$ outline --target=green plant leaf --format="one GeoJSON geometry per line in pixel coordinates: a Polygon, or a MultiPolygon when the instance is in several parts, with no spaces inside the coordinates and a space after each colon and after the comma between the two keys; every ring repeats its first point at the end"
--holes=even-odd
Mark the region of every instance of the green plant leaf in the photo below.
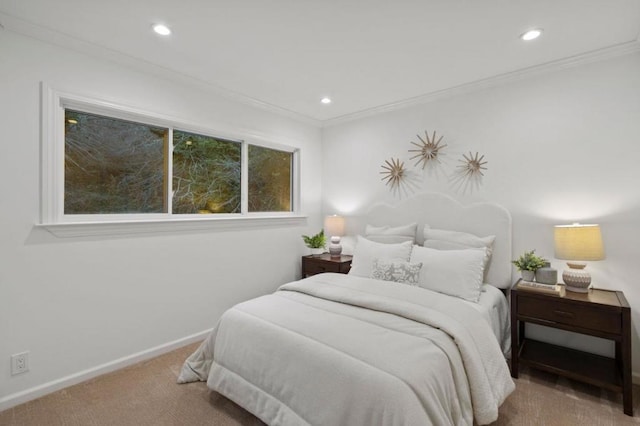
{"type": "Polygon", "coordinates": [[[535,249],[534,250],[528,251],[523,254],[517,259],[510,262],[520,271],[526,270],[535,272],[538,269],[542,267],[546,264],[547,260],[539,256],[535,255],[535,249]]]}
{"type": "Polygon", "coordinates": [[[324,248],[326,244],[326,237],[322,229],[318,234],[312,236],[302,235],[303,240],[308,248],[324,248]]]}

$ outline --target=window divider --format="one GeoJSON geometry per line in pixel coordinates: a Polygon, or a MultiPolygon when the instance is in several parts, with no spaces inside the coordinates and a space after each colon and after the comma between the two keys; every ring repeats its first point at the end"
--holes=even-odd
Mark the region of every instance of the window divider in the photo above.
{"type": "Polygon", "coordinates": [[[249,175],[248,177],[249,164],[248,166],[249,156],[248,152],[249,150],[249,145],[246,140],[242,140],[241,157],[241,213],[245,216],[249,211],[248,204],[248,200],[249,194],[248,195],[249,186],[248,181],[249,175]]]}
{"type": "Polygon", "coordinates": [[[166,143],[167,147],[165,151],[167,152],[165,160],[166,169],[165,174],[166,183],[164,189],[167,200],[166,204],[167,212],[170,216],[173,214],[173,150],[174,152],[173,133],[174,129],[171,125],[168,130],[167,139],[166,143]]]}

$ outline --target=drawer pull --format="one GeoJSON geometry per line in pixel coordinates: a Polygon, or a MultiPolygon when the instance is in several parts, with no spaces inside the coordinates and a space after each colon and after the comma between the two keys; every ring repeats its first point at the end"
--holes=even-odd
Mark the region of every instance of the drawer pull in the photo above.
{"type": "Polygon", "coordinates": [[[574,316],[574,314],[572,313],[563,311],[555,310],[554,313],[555,314],[561,317],[568,318],[573,318],[574,316]]]}

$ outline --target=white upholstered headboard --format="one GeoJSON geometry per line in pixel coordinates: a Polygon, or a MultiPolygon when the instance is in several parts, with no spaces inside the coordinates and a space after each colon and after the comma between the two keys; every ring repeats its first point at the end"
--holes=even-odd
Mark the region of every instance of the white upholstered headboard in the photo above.
{"type": "Polygon", "coordinates": [[[495,235],[496,239],[494,243],[493,253],[487,276],[487,282],[499,288],[509,288],[512,284],[512,267],[510,262],[512,258],[512,223],[511,216],[508,210],[497,204],[484,202],[464,205],[447,195],[439,193],[420,193],[399,202],[394,206],[387,204],[374,204],[363,217],[355,218],[355,222],[349,223],[350,232],[363,234],[366,224],[381,226],[387,225],[397,226],[415,222],[418,224],[416,239],[418,244],[423,244],[423,228],[426,223],[432,228],[452,230],[467,232],[480,236],[495,235]]]}

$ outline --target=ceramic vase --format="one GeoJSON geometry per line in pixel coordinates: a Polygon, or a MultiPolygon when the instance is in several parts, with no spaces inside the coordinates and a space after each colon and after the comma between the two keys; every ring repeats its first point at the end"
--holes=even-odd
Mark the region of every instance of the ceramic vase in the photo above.
{"type": "Polygon", "coordinates": [[[535,276],[536,282],[546,284],[553,285],[557,284],[558,280],[557,275],[557,270],[548,266],[540,268],[536,271],[535,276]]]}

